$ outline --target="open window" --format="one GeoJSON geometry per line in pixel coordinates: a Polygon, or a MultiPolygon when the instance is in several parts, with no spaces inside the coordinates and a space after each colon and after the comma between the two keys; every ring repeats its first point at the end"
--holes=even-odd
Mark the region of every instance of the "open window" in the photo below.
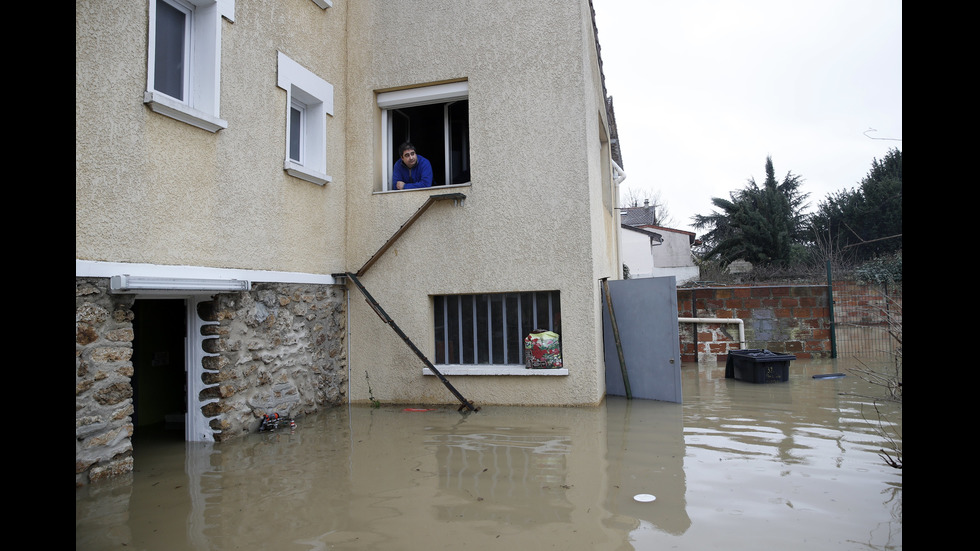
{"type": "Polygon", "coordinates": [[[433,296],[435,347],[435,364],[500,366],[524,364],[523,346],[525,337],[537,328],[561,333],[561,312],[560,295],[558,291],[539,291],[534,292],[454,295],[433,296]]]}
{"type": "Polygon", "coordinates": [[[382,189],[392,191],[392,167],[398,159],[398,146],[408,140],[415,145],[417,153],[430,161],[434,176],[433,186],[468,184],[470,180],[469,130],[468,113],[468,82],[456,82],[431,86],[379,93],[377,99],[382,121],[382,152],[384,181],[382,189]]]}
{"type": "Polygon", "coordinates": [[[290,175],[322,186],[332,179],[326,173],[326,116],[333,114],[333,86],[281,52],[278,52],[278,86],[287,92],[286,135],[284,168],[290,175]]]}
{"type": "Polygon", "coordinates": [[[219,118],[221,27],[221,17],[233,18],[234,1],[196,0],[149,0],[149,19],[147,88],[144,94],[144,101],[153,111],[212,132],[227,128],[227,122],[219,118]]]}

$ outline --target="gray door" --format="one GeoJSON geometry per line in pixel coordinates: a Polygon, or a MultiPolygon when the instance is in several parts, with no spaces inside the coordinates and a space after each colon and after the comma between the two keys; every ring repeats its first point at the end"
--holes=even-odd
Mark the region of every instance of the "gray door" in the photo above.
{"type": "MultiPolygon", "coordinates": [[[[626,372],[632,397],[682,403],[682,398],[676,284],[675,276],[607,281],[626,367],[626,372]]],[[[626,388],[604,288],[602,291],[606,395],[627,396],[626,388]]]]}

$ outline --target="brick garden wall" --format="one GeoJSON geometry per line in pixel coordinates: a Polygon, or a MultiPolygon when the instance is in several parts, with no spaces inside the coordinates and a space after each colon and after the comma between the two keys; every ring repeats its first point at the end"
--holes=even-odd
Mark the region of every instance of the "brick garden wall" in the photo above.
{"type": "Polygon", "coordinates": [[[758,286],[679,288],[677,292],[678,317],[743,319],[746,346],[739,345],[738,324],[680,323],[680,346],[682,361],[687,362],[725,361],[729,350],[742,348],[755,349],[767,349],[777,353],[792,354],[799,359],[829,357],[831,353],[830,332],[830,310],[826,285],[802,285],[798,286],[758,286]]]}

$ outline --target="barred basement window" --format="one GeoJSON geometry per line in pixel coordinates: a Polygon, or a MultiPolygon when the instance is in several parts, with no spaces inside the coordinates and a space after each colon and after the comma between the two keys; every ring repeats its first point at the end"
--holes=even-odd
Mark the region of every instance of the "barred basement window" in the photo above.
{"type": "Polygon", "coordinates": [[[527,334],[536,329],[546,329],[561,334],[560,309],[560,295],[558,291],[540,291],[536,292],[452,295],[434,296],[435,364],[450,365],[523,365],[523,341],[527,334]]]}

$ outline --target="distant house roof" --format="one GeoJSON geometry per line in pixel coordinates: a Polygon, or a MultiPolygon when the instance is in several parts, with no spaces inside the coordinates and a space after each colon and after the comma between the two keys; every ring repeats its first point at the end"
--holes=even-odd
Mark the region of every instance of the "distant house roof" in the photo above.
{"type": "Polygon", "coordinates": [[[696,238],[696,233],[687,231],[675,229],[652,225],[639,226],[646,229],[654,229],[660,232],[667,232],[677,234],[687,235],[691,246],[701,243],[696,238]]]}
{"type": "MultiPolygon", "coordinates": [[[[623,213],[621,223],[624,228],[629,227],[635,229],[639,228],[656,230],[659,232],[667,232],[687,235],[691,245],[697,244],[696,233],[675,229],[669,228],[658,225],[656,216],[655,207],[649,204],[649,200],[644,200],[644,206],[638,207],[624,207],[620,209],[623,213]]],[[[662,236],[657,234],[662,240],[662,236]]]]}
{"type": "Polygon", "coordinates": [[[655,207],[649,204],[649,200],[645,200],[643,207],[625,207],[620,210],[623,212],[621,223],[630,226],[653,226],[657,225],[655,207]]]}
{"type": "Polygon", "coordinates": [[[651,238],[652,241],[659,243],[663,243],[663,237],[660,233],[654,232],[644,228],[622,224],[622,228],[628,230],[638,233],[643,234],[651,238]]]}

